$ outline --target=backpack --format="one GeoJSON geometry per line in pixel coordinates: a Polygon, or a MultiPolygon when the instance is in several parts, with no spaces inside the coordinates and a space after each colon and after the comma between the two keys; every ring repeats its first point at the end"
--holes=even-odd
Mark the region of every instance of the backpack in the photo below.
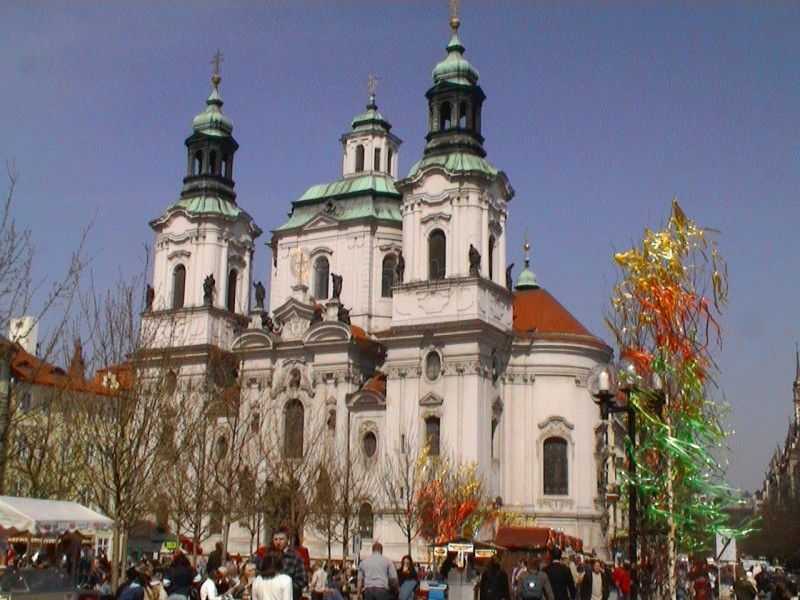
{"type": "Polygon", "coordinates": [[[538,572],[527,571],[520,579],[518,586],[519,597],[523,600],[541,600],[544,596],[542,580],[538,572]]]}

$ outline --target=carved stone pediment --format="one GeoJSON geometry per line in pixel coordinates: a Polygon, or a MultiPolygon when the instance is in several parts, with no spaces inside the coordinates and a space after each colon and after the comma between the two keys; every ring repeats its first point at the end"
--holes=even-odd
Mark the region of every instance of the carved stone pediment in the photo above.
{"type": "Polygon", "coordinates": [[[296,398],[301,396],[310,397],[314,396],[315,391],[311,384],[313,376],[312,367],[301,360],[293,359],[295,360],[287,360],[280,364],[274,377],[270,397],[275,398],[283,394],[289,397],[296,398]]]}
{"type": "Polygon", "coordinates": [[[305,333],[302,340],[306,343],[338,341],[346,341],[350,339],[351,335],[350,327],[344,323],[331,321],[325,321],[311,326],[305,333]]]}
{"type": "Polygon", "coordinates": [[[429,407],[435,407],[443,405],[443,398],[434,393],[430,392],[422,397],[419,402],[420,406],[429,407]]]}
{"type": "Polygon", "coordinates": [[[300,301],[295,298],[290,298],[282,305],[274,310],[274,320],[281,325],[281,336],[283,340],[301,339],[310,325],[310,322],[314,315],[314,310],[312,305],[300,301]]]}
{"type": "Polygon", "coordinates": [[[386,410],[386,400],[385,396],[372,390],[360,390],[347,396],[347,406],[352,411],[386,410]]]}
{"type": "Polygon", "coordinates": [[[451,217],[450,213],[440,212],[435,212],[425,216],[420,219],[420,223],[423,224],[434,221],[435,222],[449,221],[451,217]]]}
{"type": "Polygon", "coordinates": [[[320,229],[324,229],[337,226],[339,222],[334,218],[328,215],[320,214],[311,219],[311,220],[302,227],[301,231],[307,231],[320,229]]]}
{"type": "Polygon", "coordinates": [[[258,348],[273,348],[273,343],[272,339],[266,331],[255,329],[247,329],[234,340],[232,347],[233,351],[240,350],[258,348]]]}

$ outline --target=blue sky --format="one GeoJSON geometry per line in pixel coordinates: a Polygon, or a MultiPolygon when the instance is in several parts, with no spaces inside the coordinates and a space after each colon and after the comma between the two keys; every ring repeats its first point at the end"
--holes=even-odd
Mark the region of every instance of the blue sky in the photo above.
{"type": "MultiPolygon", "coordinates": [[[[800,185],[800,3],[788,2],[473,2],[462,5],[460,37],[488,98],[482,114],[489,163],[507,173],[517,193],[511,204],[509,260],[520,266],[524,231],[531,232],[533,266],[542,284],[594,332],[611,341],[602,319],[617,275],[611,255],[640,241],[643,229],[662,225],[674,196],[701,225],[720,230],[720,246],[729,263],[731,303],[722,320],[725,341],[717,356],[721,372],[717,396],[731,403],[731,483],[755,490],[776,444],[783,441],[790,417],[795,342],[800,336],[798,200],[800,185]]],[[[379,74],[378,106],[401,140],[400,170],[405,173],[421,154],[426,130],[426,90],[449,37],[446,2],[44,2],[11,2],[0,4],[1,73],[0,112],[4,117],[0,157],[14,160],[20,175],[15,216],[34,230],[39,278],[57,274],[87,221],[96,218],[90,244],[94,279],[102,285],[140,270],[144,247],[154,239],[147,224],[177,198],[185,165],[184,140],[210,89],[211,57],[218,47],[225,56],[220,91],[240,145],[235,172],[239,202],[266,232],[282,223],[291,201],[311,185],[336,179],[340,173],[340,136],[365,105],[367,74],[379,74]]],[[[269,251],[259,246],[255,278],[268,281],[269,251]]]]}

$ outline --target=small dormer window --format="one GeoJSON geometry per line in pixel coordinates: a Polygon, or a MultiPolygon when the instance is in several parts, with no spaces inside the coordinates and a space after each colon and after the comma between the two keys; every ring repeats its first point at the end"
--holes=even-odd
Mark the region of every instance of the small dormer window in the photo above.
{"type": "Polygon", "coordinates": [[[364,171],[365,155],[365,150],[363,145],[360,144],[356,146],[356,158],[355,171],[360,172],[364,171]]]}

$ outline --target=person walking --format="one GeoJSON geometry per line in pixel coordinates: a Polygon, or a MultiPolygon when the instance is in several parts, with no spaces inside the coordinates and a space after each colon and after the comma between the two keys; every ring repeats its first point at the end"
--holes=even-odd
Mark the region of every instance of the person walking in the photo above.
{"type": "Polygon", "coordinates": [[[607,600],[609,595],[609,580],[603,568],[602,562],[598,559],[595,559],[592,564],[592,570],[584,575],[580,589],[580,596],[581,600],[607,600]]]}
{"type": "Polygon", "coordinates": [[[293,600],[294,592],[294,584],[292,578],[285,572],[285,554],[273,548],[265,554],[262,560],[262,567],[260,573],[253,582],[251,589],[251,600],[293,600]]]}
{"type": "Polygon", "coordinates": [[[164,575],[163,583],[168,595],[168,600],[188,600],[192,586],[196,573],[185,554],[180,551],[176,551],[173,556],[169,566],[164,575]]]}
{"type": "Polygon", "coordinates": [[[413,600],[415,592],[419,585],[419,580],[417,571],[414,565],[413,560],[409,554],[402,557],[400,569],[397,571],[399,588],[398,600],[413,600]]]}
{"type": "Polygon", "coordinates": [[[324,568],[322,561],[318,560],[314,562],[312,575],[308,586],[311,588],[311,600],[322,600],[327,587],[328,574],[324,568]]]}
{"type": "Polygon", "coordinates": [[[381,542],[375,542],[372,546],[372,555],[362,560],[358,567],[357,600],[390,600],[390,588],[396,595],[399,591],[399,584],[396,569],[392,561],[382,555],[383,549],[381,542]]]}
{"type": "Polygon", "coordinates": [[[550,551],[551,557],[551,562],[543,570],[546,574],[550,582],[555,600],[572,600],[575,594],[575,586],[572,573],[569,567],[561,562],[562,552],[559,548],[555,548],[550,551]]]}
{"type": "Polygon", "coordinates": [[[206,574],[210,575],[219,567],[223,565],[223,546],[222,542],[216,542],[215,546],[215,550],[210,553],[206,565],[206,574]]]}
{"type": "Polygon", "coordinates": [[[530,557],[525,560],[525,569],[518,573],[517,578],[516,592],[518,600],[554,600],[553,591],[547,574],[540,570],[540,557],[530,557]]]}
{"type": "Polygon", "coordinates": [[[480,579],[479,600],[511,600],[510,590],[506,573],[502,569],[498,558],[495,553],[491,557],[487,566],[480,579]]]}
{"type": "Polygon", "coordinates": [[[303,590],[308,584],[307,572],[302,559],[293,548],[289,546],[290,537],[288,531],[284,528],[279,528],[273,533],[272,540],[272,549],[280,553],[283,558],[283,572],[292,579],[293,589],[293,600],[301,600],[303,590]]]}

